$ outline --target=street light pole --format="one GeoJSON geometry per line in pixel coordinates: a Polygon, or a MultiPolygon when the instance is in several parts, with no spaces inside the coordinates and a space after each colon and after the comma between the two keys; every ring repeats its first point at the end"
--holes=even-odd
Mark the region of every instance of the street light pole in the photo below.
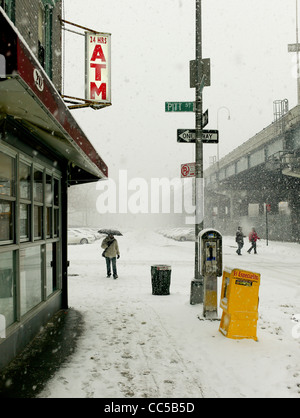
{"type": "MultiPolygon", "coordinates": [[[[227,110],[228,114],[228,120],[230,120],[230,110],[225,106],[220,106],[222,107],[218,108],[217,115],[217,129],[219,132],[219,114],[220,110],[224,109],[227,110]]],[[[218,169],[219,167],[219,162],[220,158],[219,153],[219,142],[218,140],[217,149],[217,159],[218,169]]]]}
{"type": "Polygon", "coordinates": [[[288,47],[288,52],[296,52],[297,54],[297,104],[300,105],[300,60],[299,55],[300,51],[299,38],[299,34],[298,15],[298,0],[296,0],[296,44],[289,44],[288,47]]]}
{"type": "Polygon", "coordinates": [[[203,87],[201,84],[203,74],[202,67],[202,19],[201,0],[196,0],[196,79],[196,86],[195,90],[196,94],[195,101],[195,129],[196,133],[195,146],[196,171],[195,192],[196,215],[195,218],[195,234],[196,238],[195,245],[195,270],[194,274],[195,280],[201,280],[199,269],[199,259],[198,236],[203,229],[204,208],[204,196],[203,173],[203,150],[202,135],[203,125],[202,118],[203,112],[202,91],[203,87]]]}
{"type": "Polygon", "coordinates": [[[299,55],[299,39],[298,20],[298,0],[296,0],[296,36],[297,54],[297,90],[298,106],[300,103],[300,74],[299,55]]]}

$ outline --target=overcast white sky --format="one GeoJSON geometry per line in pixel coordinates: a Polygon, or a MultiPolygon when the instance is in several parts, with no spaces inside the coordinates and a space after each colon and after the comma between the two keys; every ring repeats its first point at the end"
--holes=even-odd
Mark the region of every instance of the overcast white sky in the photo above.
{"type": "MultiPolygon", "coordinates": [[[[128,178],[139,177],[167,177],[172,178],[180,176],[180,164],[194,161],[194,144],[177,144],[176,135],[177,129],[195,127],[195,117],[193,113],[165,113],[164,106],[166,101],[195,101],[195,90],[189,87],[189,61],[195,59],[195,0],[65,0],[65,19],[96,30],[112,33],[112,106],[98,111],[90,109],[71,111],[109,168],[110,177],[118,179],[119,169],[128,169],[128,178]]],[[[204,105],[203,110],[209,109],[209,123],[205,129],[220,129],[220,157],[224,156],[273,122],[273,100],[288,99],[290,108],[297,104],[296,74],[296,54],[288,53],[287,44],[296,42],[296,0],[202,0],[203,48],[203,58],[211,58],[211,86],[204,89],[203,95],[204,105]]],[[[84,48],[83,37],[66,33],[65,79],[64,93],[84,98],[84,48]]],[[[206,144],[204,148],[204,163],[208,165],[209,157],[217,154],[216,145],[206,144]]]]}

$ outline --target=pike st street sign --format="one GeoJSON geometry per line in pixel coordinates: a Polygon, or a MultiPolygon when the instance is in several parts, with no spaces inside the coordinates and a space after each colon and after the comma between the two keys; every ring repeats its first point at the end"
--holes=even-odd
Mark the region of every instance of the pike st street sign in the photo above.
{"type": "MultiPolygon", "coordinates": [[[[196,137],[196,130],[194,129],[178,129],[177,132],[177,142],[184,143],[195,143],[196,137]]],[[[205,143],[218,143],[219,137],[219,131],[217,130],[203,130],[202,133],[202,142],[205,143]]]]}

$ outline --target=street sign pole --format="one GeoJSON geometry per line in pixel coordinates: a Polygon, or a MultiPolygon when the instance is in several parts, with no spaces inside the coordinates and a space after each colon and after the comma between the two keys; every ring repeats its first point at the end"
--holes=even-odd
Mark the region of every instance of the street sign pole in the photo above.
{"type": "Polygon", "coordinates": [[[195,224],[195,234],[196,238],[195,243],[195,257],[194,276],[195,280],[201,281],[201,278],[199,268],[199,259],[198,236],[203,229],[203,219],[204,215],[203,211],[204,203],[203,167],[203,147],[202,138],[203,122],[202,117],[203,109],[202,92],[203,88],[202,71],[202,21],[201,0],[196,0],[196,72],[195,105],[195,128],[196,132],[195,147],[196,172],[195,191],[195,205],[196,209],[195,224]]]}

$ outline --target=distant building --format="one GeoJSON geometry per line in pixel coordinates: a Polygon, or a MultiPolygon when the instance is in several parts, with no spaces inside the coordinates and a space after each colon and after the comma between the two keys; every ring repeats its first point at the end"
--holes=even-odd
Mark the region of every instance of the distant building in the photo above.
{"type": "Polygon", "coordinates": [[[76,122],[60,95],[62,79],[61,68],[61,0],[1,0],[0,5],[0,194],[0,369],[4,368],[31,340],[58,310],[68,308],[67,275],[68,266],[67,249],[67,209],[68,187],[108,177],[108,169],[76,122]]]}

